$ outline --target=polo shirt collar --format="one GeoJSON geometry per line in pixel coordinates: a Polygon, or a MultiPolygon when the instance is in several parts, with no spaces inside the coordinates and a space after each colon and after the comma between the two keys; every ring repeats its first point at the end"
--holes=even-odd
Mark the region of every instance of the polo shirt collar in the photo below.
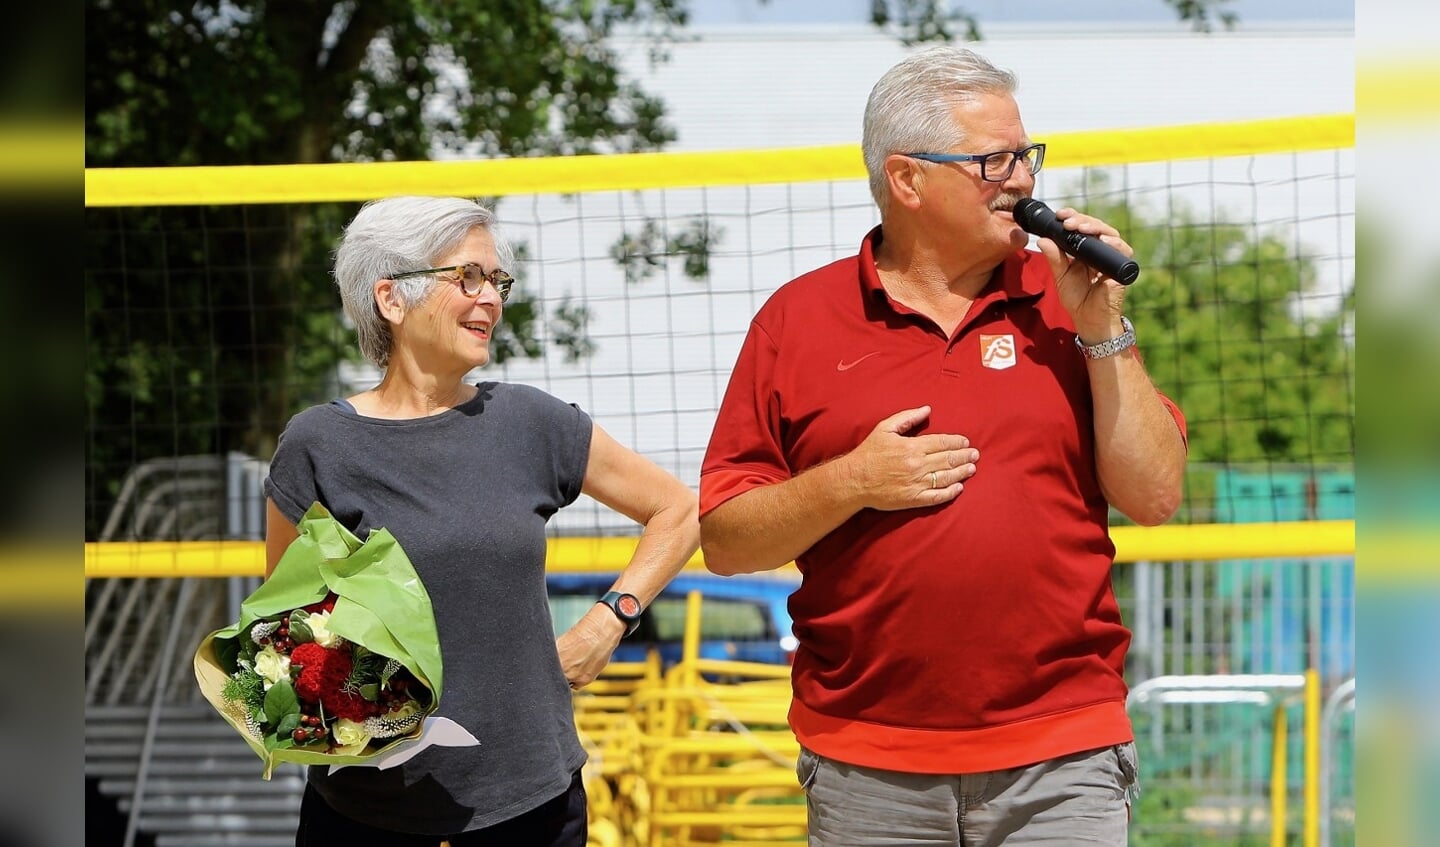
{"type": "MultiPolygon", "coordinates": [[[[1039,297],[1045,293],[1048,267],[1043,261],[1028,260],[1024,249],[1015,252],[1005,258],[999,270],[976,298],[976,304],[1000,299],[1011,300],[1039,297]]],[[[890,302],[879,278],[875,260],[875,251],[883,239],[882,228],[877,225],[865,236],[860,249],[859,260],[860,282],[867,299],[879,297],[890,302]]]]}

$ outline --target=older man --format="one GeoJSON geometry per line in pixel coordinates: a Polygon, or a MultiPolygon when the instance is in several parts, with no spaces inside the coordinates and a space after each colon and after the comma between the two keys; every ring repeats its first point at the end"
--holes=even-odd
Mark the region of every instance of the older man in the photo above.
{"type": "MultiPolygon", "coordinates": [[[[795,559],[804,577],[791,602],[797,638],[791,725],[803,747],[798,772],[809,799],[811,845],[1124,844],[1137,769],[1122,670],[1129,637],[1109,583],[1114,551],[1106,526],[1110,506],[1145,525],[1167,521],[1179,506],[1185,457],[1184,419],[1147,376],[1123,305],[1126,288],[1040,239],[1036,253],[1009,210],[1032,193],[1045,149],[1027,134],[1014,98],[1015,78],[969,50],[943,46],[912,55],[882,76],[866,104],[863,148],[882,224],[863,238],[858,254],[804,275],[778,289],[751,323],[716,423],[701,475],[702,544],[709,569],[724,574],[773,569],[795,559]]],[[[1132,253],[1112,225],[1062,208],[1063,225],[1132,253]]]]}

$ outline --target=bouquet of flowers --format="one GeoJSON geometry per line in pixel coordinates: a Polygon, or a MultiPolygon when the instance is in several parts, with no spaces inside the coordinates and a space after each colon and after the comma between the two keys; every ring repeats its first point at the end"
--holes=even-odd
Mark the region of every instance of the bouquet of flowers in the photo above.
{"type": "Polygon", "coordinates": [[[248,732],[275,750],[301,744],[322,752],[359,752],[368,742],[404,736],[418,727],[431,704],[431,692],[396,659],[383,657],[330,631],[329,622],[337,597],[332,592],[321,602],[252,622],[240,636],[222,642],[221,667],[234,668],[220,693],[231,708],[239,708],[248,732]]]}
{"type": "Polygon", "coordinates": [[[205,696],[265,762],[264,777],[268,780],[277,762],[342,765],[374,763],[400,745],[418,740],[442,693],[442,668],[431,603],[411,563],[388,530],[374,530],[363,544],[317,502],[299,522],[299,536],[285,552],[269,579],[242,604],[239,622],[206,636],[195,655],[196,677],[205,696]]]}

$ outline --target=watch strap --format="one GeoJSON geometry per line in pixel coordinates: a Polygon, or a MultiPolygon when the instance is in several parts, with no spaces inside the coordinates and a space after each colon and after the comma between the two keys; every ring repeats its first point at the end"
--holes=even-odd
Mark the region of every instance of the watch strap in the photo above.
{"type": "Polygon", "coordinates": [[[1124,331],[1119,336],[1091,345],[1085,345],[1077,334],[1075,338],[1075,344],[1083,356],[1088,359],[1099,359],[1111,357],[1136,345],[1136,338],[1133,325],[1129,319],[1123,316],[1120,319],[1124,331]]]}

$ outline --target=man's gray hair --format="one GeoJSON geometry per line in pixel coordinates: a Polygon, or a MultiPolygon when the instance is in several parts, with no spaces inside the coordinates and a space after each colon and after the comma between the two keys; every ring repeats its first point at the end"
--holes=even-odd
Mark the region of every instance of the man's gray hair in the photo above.
{"type": "Polygon", "coordinates": [[[884,218],[888,206],[889,194],[884,167],[885,159],[892,154],[912,152],[945,152],[964,140],[958,133],[953,114],[954,108],[985,94],[1013,95],[1018,84],[1014,74],[999,68],[971,50],[945,45],[916,52],[887,71],[872,89],[865,109],[862,145],[872,195],[884,218]]]}
{"type": "MultiPolygon", "coordinates": [[[[393,274],[433,267],[440,258],[454,251],[476,227],[486,230],[493,240],[500,265],[513,274],[513,249],[499,232],[494,212],[476,202],[458,197],[396,196],[366,203],[346,227],[335,253],[334,277],[346,314],[355,327],[361,353],[379,368],[387,366],[393,342],[390,325],[377,311],[373,287],[378,280],[390,278],[393,274]]],[[[395,280],[396,297],[408,308],[423,302],[435,289],[435,277],[426,275],[395,280]]]]}

